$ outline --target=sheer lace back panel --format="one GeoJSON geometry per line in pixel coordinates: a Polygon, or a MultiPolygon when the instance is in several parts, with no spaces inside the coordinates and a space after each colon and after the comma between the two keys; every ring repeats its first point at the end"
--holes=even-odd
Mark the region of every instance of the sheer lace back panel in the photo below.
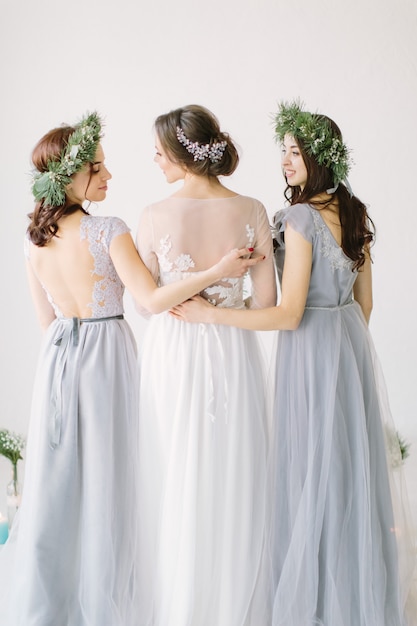
{"type": "MultiPolygon", "coordinates": [[[[197,199],[179,198],[171,197],[148,207],[143,211],[139,226],[137,242],[140,255],[157,282],[162,285],[183,279],[192,272],[201,271],[213,265],[230,250],[247,246],[256,248],[254,254],[262,254],[267,258],[251,270],[252,292],[252,306],[259,307],[270,306],[276,304],[276,291],[272,252],[272,240],[266,212],[262,204],[252,198],[241,196],[234,196],[229,198],[197,199]]],[[[243,279],[238,279],[225,277],[223,281],[204,290],[201,295],[218,306],[243,307],[244,294],[243,279]]]]}
{"type": "Polygon", "coordinates": [[[57,317],[101,318],[123,313],[123,299],[124,287],[117,274],[109,253],[111,241],[116,236],[129,232],[127,225],[120,218],[84,215],[77,228],[63,229],[60,238],[54,238],[46,247],[38,248],[27,241],[26,254],[47,295],[57,317]]]}

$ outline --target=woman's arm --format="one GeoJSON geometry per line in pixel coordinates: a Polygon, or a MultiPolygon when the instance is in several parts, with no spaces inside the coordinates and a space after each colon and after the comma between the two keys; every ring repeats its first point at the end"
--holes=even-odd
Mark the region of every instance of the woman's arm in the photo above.
{"type": "Polygon", "coordinates": [[[371,262],[369,250],[366,250],[365,255],[365,262],[359,271],[353,289],[354,300],[357,301],[361,307],[363,313],[367,323],[369,323],[369,321],[373,306],[372,287],[372,279],[371,262]]]}
{"type": "Polygon", "coordinates": [[[36,313],[42,330],[46,330],[46,329],[56,317],[52,306],[48,300],[46,293],[34,272],[29,260],[26,260],[26,266],[29,286],[36,313]]]}
{"type": "Polygon", "coordinates": [[[114,238],[110,246],[110,254],[119,277],[138,303],[143,306],[151,313],[159,313],[191,297],[205,288],[227,276],[243,276],[249,267],[263,261],[262,257],[251,259],[242,257],[251,253],[245,248],[233,251],[226,255],[216,264],[209,269],[195,274],[183,280],[158,288],[153,278],[141,259],[129,233],[125,233],[114,238]]]}
{"type": "Polygon", "coordinates": [[[305,239],[288,224],[285,231],[285,258],[281,290],[282,294],[281,301],[278,306],[255,310],[239,310],[212,306],[201,298],[195,298],[172,309],[171,315],[184,321],[212,323],[230,325],[250,330],[295,330],[303,317],[310,279],[312,260],[312,244],[305,239]]]}

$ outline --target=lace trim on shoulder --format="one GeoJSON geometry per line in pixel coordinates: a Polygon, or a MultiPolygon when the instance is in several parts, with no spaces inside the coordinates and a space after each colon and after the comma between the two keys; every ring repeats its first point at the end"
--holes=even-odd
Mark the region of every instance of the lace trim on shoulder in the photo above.
{"type": "Polygon", "coordinates": [[[320,251],[324,257],[329,259],[330,266],[333,272],[336,270],[348,269],[352,269],[353,265],[353,261],[346,256],[341,248],[334,240],[328,228],[319,214],[316,209],[311,208],[314,223],[315,231],[321,238],[321,244],[320,251]]]}

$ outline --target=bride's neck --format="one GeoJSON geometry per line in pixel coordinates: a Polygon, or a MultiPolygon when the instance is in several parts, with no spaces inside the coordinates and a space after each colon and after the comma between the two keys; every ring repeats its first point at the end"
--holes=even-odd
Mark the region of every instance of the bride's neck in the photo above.
{"type": "Polygon", "coordinates": [[[236,194],[221,184],[216,177],[200,176],[187,173],[184,178],[184,183],[182,188],[172,195],[176,197],[184,197],[200,199],[222,197],[227,197],[236,195],[236,194]]]}

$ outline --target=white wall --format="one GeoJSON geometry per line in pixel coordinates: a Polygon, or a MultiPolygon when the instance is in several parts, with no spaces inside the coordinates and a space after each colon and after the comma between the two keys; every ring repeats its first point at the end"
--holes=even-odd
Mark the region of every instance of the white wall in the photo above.
{"type": "MultiPolygon", "coordinates": [[[[135,231],[141,207],[172,192],[153,160],[152,122],[158,114],[187,103],[201,103],[212,109],[243,150],[240,168],[228,183],[237,190],[262,199],[271,215],[284,204],[278,150],[273,140],[271,117],[278,100],[299,97],[313,110],[321,110],[337,120],[352,151],[356,164],[350,178],[356,194],[370,205],[370,212],[377,225],[374,273],[375,306],[371,328],[385,373],[394,417],[403,437],[413,442],[412,457],[405,466],[417,520],[417,469],[416,328],[417,211],[414,197],[417,135],[416,112],[417,6],[415,0],[215,0],[204,2],[197,0],[153,0],[147,4],[142,0],[40,0],[24,3],[3,1],[0,34],[0,138],[0,176],[3,195],[0,217],[0,263],[2,296],[0,332],[1,365],[0,426],[26,434],[32,384],[40,336],[27,289],[22,248],[27,213],[31,210],[29,154],[40,135],[61,122],[75,123],[85,111],[97,109],[106,119],[105,153],[113,175],[107,200],[96,212],[120,215],[135,231]]],[[[126,297],[128,315],[140,343],[145,325],[136,315],[126,297]]],[[[0,511],[10,465],[0,457],[0,511]]]]}

